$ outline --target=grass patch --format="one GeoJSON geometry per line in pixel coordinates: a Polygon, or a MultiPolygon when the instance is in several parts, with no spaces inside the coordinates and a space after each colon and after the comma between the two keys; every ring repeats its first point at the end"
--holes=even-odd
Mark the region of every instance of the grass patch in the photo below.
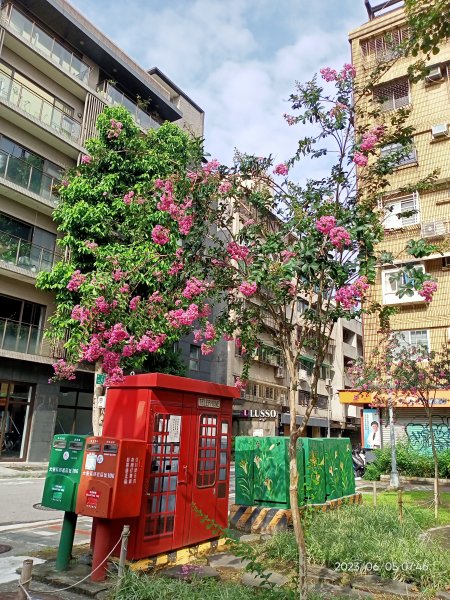
{"type": "MultiPolygon", "coordinates": [[[[228,600],[296,600],[296,593],[292,590],[279,588],[269,589],[260,589],[248,587],[235,583],[218,580],[194,580],[190,582],[182,581],[166,578],[160,575],[142,575],[129,571],[125,576],[120,590],[113,595],[114,600],[228,600]]],[[[323,600],[322,596],[312,593],[307,600],[323,600]]],[[[344,595],[341,600],[345,599],[344,595]]]]}
{"type": "MultiPolygon", "coordinates": [[[[450,553],[435,542],[419,539],[423,529],[418,523],[426,524],[426,519],[419,509],[405,511],[404,523],[399,523],[397,509],[388,503],[379,505],[376,509],[372,505],[350,506],[325,513],[316,513],[312,515],[306,529],[306,543],[310,562],[335,569],[338,564],[345,566],[341,570],[346,571],[375,573],[383,577],[413,583],[423,590],[444,588],[450,584],[450,553]],[[376,569],[363,569],[368,565],[377,565],[376,569]]],[[[296,569],[297,549],[293,533],[278,534],[259,548],[261,560],[274,564],[282,562],[293,569],[296,569]]]]}
{"type": "MultiPolygon", "coordinates": [[[[450,525],[450,493],[446,492],[441,492],[441,505],[439,506],[438,521],[434,520],[434,501],[433,492],[429,491],[403,491],[403,502],[404,508],[417,522],[422,529],[426,529],[440,525],[450,525]]],[[[398,496],[397,492],[389,492],[386,491],[377,493],[377,499],[378,505],[396,507],[398,506],[398,496]]],[[[363,501],[364,505],[373,506],[373,498],[371,494],[363,494],[363,501]]]]}

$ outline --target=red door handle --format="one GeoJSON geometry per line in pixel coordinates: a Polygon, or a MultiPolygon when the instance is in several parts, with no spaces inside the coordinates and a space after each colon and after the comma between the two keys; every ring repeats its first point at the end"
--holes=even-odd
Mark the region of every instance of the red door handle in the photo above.
{"type": "Polygon", "coordinates": [[[179,478],[178,480],[178,484],[187,484],[187,469],[188,469],[187,465],[184,465],[182,468],[182,470],[184,474],[184,478],[183,480],[179,478]]]}

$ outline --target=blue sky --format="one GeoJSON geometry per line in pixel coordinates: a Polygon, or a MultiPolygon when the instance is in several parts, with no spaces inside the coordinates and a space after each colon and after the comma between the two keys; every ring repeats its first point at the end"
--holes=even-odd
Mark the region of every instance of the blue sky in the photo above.
{"type": "Polygon", "coordinates": [[[274,154],[278,163],[289,157],[295,149],[298,132],[286,125],[281,115],[289,110],[287,99],[296,81],[306,81],[323,66],[339,67],[350,59],[347,32],[367,19],[363,0],[239,0],[128,0],[121,2],[106,0],[71,0],[73,4],[101,30],[145,68],[158,66],[205,110],[205,127],[206,149],[213,156],[226,163],[231,161],[234,148],[259,155],[274,154]]]}

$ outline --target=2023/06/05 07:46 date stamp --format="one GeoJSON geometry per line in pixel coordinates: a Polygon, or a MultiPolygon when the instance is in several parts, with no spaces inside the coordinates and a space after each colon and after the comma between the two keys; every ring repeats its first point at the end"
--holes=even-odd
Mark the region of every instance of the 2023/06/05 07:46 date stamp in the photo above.
{"type": "Polygon", "coordinates": [[[375,573],[380,572],[389,572],[396,573],[400,571],[408,572],[413,570],[426,571],[430,568],[427,562],[422,562],[406,561],[401,563],[393,562],[380,563],[374,562],[369,562],[353,561],[351,562],[339,562],[335,563],[334,570],[341,572],[375,573]]]}

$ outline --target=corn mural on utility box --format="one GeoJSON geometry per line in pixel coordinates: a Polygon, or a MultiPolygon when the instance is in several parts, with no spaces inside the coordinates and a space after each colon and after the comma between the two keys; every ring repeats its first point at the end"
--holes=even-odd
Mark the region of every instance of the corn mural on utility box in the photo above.
{"type": "MultiPolygon", "coordinates": [[[[289,437],[237,437],[235,441],[236,505],[263,506],[274,508],[290,509],[289,488],[289,460],[288,451],[289,437]]],[[[322,504],[331,500],[354,494],[355,485],[351,454],[351,446],[349,440],[345,438],[318,439],[314,438],[300,438],[297,444],[297,466],[299,478],[298,493],[299,505],[310,504],[322,504]]]]}

